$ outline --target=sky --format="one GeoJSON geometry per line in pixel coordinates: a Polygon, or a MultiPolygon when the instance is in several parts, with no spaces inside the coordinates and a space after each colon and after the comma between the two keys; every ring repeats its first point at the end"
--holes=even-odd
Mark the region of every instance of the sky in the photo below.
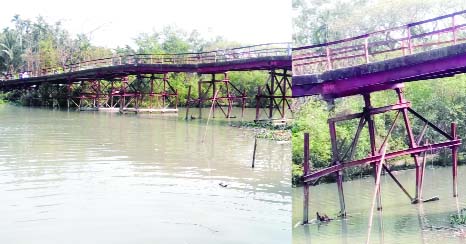
{"type": "Polygon", "coordinates": [[[34,19],[41,14],[50,24],[60,20],[63,26],[72,34],[85,33],[90,37],[93,44],[111,48],[128,45],[134,46],[133,38],[142,32],[150,33],[155,30],[161,30],[163,26],[174,24],[188,32],[194,29],[198,29],[204,38],[212,38],[216,36],[222,36],[231,41],[235,41],[246,44],[257,44],[275,42],[291,42],[291,0],[125,0],[104,1],[92,0],[76,0],[72,1],[58,0],[16,0],[2,2],[2,8],[0,18],[0,30],[11,25],[11,19],[17,13],[24,19],[34,19]]]}

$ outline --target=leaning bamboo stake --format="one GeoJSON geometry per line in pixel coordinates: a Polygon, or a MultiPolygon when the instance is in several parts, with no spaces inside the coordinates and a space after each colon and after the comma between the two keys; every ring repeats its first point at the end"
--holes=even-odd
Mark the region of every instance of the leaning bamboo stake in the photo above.
{"type": "Polygon", "coordinates": [[[377,197],[377,193],[380,185],[380,181],[382,169],[385,159],[386,149],[388,145],[388,143],[386,143],[383,148],[381,159],[378,165],[377,164],[376,180],[372,202],[371,207],[369,220],[368,227],[368,231],[366,244],[369,244],[370,240],[371,231],[373,220],[373,214],[377,197]]]}
{"type": "Polygon", "coordinates": [[[212,102],[211,108],[209,114],[206,124],[206,128],[204,136],[201,142],[204,143],[207,133],[208,126],[209,122],[213,109],[213,108],[215,105],[216,99],[219,91],[218,89],[214,95],[212,102]]]}
{"type": "MultiPolygon", "coordinates": [[[[421,168],[422,169],[421,174],[421,182],[419,188],[419,200],[421,201],[423,198],[423,185],[424,181],[425,171],[427,160],[427,152],[424,152],[421,168]]],[[[428,140],[426,140],[426,145],[428,145],[428,140]]]]}

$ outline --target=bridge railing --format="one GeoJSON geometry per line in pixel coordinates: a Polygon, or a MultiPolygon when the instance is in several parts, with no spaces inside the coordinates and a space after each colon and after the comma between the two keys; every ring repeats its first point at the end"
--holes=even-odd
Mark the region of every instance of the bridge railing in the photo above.
{"type": "Polygon", "coordinates": [[[293,74],[297,75],[321,73],[329,70],[349,67],[403,56],[430,50],[442,47],[466,42],[466,10],[426,20],[417,22],[394,28],[374,32],[354,37],[327,43],[293,48],[293,74]]]}
{"type": "MultiPolygon", "coordinates": [[[[278,56],[291,56],[291,43],[268,43],[266,44],[254,45],[242,47],[225,49],[205,52],[195,53],[163,54],[137,54],[121,56],[116,56],[90,60],[72,64],[65,65],[62,67],[49,67],[34,71],[27,71],[27,77],[37,77],[56,74],[80,71],[96,68],[124,65],[151,64],[192,64],[196,65],[201,64],[218,63],[244,60],[254,58],[278,56]]],[[[19,74],[12,74],[8,79],[26,78],[26,76],[19,76],[19,74]]]]}

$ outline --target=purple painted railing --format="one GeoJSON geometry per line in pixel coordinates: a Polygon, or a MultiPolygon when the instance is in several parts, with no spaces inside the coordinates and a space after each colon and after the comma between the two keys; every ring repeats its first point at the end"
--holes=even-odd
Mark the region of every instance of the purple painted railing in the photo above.
{"type": "Polygon", "coordinates": [[[346,39],[315,45],[293,48],[293,75],[315,74],[324,72],[329,70],[349,67],[367,63],[381,61],[406,55],[427,51],[438,48],[466,42],[466,10],[454,13],[394,28],[374,32],[346,39]]]}
{"type": "MultiPolygon", "coordinates": [[[[264,57],[285,56],[291,56],[291,43],[266,43],[268,44],[263,44],[234,48],[206,52],[194,53],[162,54],[138,54],[122,56],[116,56],[97,59],[66,65],[62,67],[49,67],[33,71],[28,71],[28,77],[36,77],[50,75],[60,73],[65,73],[78,71],[102,67],[133,64],[195,64],[193,65],[201,64],[218,63],[264,57]]],[[[19,74],[15,74],[9,79],[15,79],[20,78],[19,74]]]]}

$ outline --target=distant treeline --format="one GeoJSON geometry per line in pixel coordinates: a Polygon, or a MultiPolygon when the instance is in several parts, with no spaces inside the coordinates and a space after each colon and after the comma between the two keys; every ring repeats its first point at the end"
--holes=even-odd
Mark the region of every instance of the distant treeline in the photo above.
{"type": "MultiPolygon", "coordinates": [[[[32,72],[54,67],[58,69],[67,65],[95,59],[110,57],[117,55],[146,54],[181,53],[192,52],[201,52],[243,46],[248,44],[229,41],[220,36],[212,39],[205,39],[197,30],[187,31],[172,25],[161,27],[160,31],[155,31],[151,33],[142,33],[134,38],[136,47],[126,46],[113,49],[93,45],[88,36],[84,34],[73,36],[58,22],[53,24],[48,23],[44,18],[39,16],[34,20],[24,19],[17,15],[12,18],[13,28],[6,27],[0,33],[0,81],[10,75],[25,72],[32,72]]],[[[231,72],[229,75],[231,82],[241,90],[245,89],[249,98],[254,97],[258,85],[263,85],[267,78],[267,73],[259,71],[251,72],[231,72]]],[[[171,85],[178,90],[181,105],[185,102],[189,85],[192,85],[192,94],[197,94],[197,85],[195,85],[199,78],[195,75],[185,74],[170,74],[171,85]]],[[[249,100],[249,106],[254,106],[255,99],[249,100]]],[[[7,97],[15,97],[19,94],[11,94],[7,97]]]]}

